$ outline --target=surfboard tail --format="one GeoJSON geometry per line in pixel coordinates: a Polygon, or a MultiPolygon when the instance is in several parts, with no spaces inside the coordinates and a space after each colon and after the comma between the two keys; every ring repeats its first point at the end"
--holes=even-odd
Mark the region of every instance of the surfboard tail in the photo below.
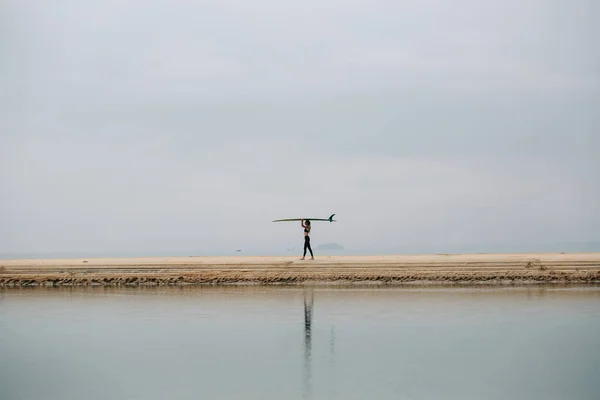
{"type": "Polygon", "coordinates": [[[333,222],[334,221],[333,218],[335,215],[336,214],[332,214],[329,218],[329,222],[333,222]]]}

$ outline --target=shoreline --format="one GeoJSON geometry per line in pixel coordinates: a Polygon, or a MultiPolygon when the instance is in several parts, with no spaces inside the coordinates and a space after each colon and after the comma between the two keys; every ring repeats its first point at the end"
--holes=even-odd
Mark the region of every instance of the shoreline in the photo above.
{"type": "Polygon", "coordinates": [[[447,254],[425,255],[339,256],[323,256],[301,261],[299,257],[283,256],[254,256],[110,258],[30,259],[0,260],[0,288],[28,287],[85,286],[160,286],[242,284],[274,285],[307,283],[350,284],[491,284],[501,285],[553,283],[600,283],[600,253],[523,253],[519,254],[447,254]]]}

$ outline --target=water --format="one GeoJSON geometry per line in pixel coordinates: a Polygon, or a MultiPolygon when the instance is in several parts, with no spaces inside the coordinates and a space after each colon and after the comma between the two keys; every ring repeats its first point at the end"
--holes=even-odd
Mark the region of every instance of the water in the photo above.
{"type": "Polygon", "coordinates": [[[559,288],[545,287],[519,288],[344,288],[248,287],[15,289],[0,290],[0,400],[23,399],[443,399],[597,399],[600,392],[600,287],[559,288]]]}
{"type": "MultiPolygon", "coordinates": [[[[411,245],[404,244],[387,248],[376,247],[368,248],[348,248],[341,250],[320,249],[316,241],[312,246],[316,256],[357,256],[391,254],[468,254],[485,253],[489,254],[498,253],[510,254],[515,253],[557,253],[600,252],[600,242],[574,242],[534,243],[524,244],[520,243],[506,244],[472,245],[439,244],[411,245]]],[[[234,248],[215,250],[190,249],[184,250],[180,249],[141,251],[94,251],[76,252],[72,251],[54,252],[6,252],[0,251],[0,259],[32,259],[55,258],[118,258],[151,257],[226,256],[298,256],[302,254],[303,244],[302,235],[299,241],[291,243],[291,248],[286,250],[275,248],[241,248],[239,253],[234,248]]]]}

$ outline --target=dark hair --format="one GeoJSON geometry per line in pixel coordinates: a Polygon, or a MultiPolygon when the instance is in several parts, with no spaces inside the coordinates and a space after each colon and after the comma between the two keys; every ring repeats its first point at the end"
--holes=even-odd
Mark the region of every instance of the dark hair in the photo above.
{"type": "Polygon", "coordinates": [[[310,222],[310,220],[306,220],[306,224],[308,225],[312,224],[310,222]]]}

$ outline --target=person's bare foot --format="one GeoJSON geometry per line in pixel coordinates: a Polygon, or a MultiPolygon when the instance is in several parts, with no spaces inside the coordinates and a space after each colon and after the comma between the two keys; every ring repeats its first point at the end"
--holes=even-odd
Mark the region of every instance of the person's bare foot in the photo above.
{"type": "Polygon", "coordinates": [[[298,260],[305,260],[305,257],[303,257],[298,260]]]}
{"type": "Polygon", "coordinates": [[[311,257],[311,260],[314,260],[314,257],[311,257]]]}

